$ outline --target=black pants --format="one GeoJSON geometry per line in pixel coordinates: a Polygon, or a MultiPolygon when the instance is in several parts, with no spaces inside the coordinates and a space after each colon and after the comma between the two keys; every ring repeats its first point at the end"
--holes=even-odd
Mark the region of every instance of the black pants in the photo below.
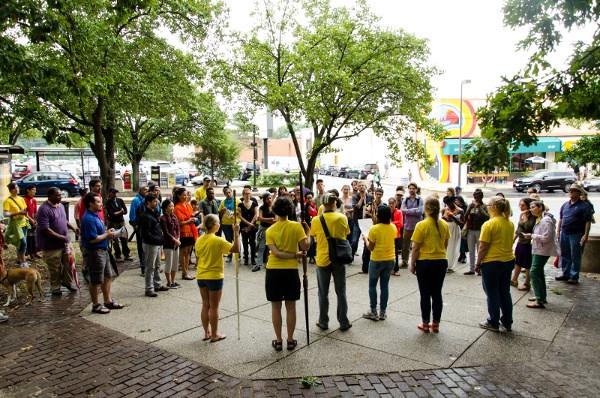
{"type": "Polygon", "coordinates": [[[400,265],[398,259],[399,254],[401,254],[402,246],[402,238],[395,238],[395,259],[394,272],[398,272],[400,268],[400,265]]]}
{"type": "Polygon", "coordinates": [[[364,247],[362,255],[362,272],[364,273],[368,273],[370,259],[371,257],[371,253],[365,244],[364,247]]]}
{"type": "Polygon", "coordinates": [[[126,238],[121,238],[113,240],[113,244],[114,252],[116,258],[121,258],[122,255],[126,258],[130,257],[130,250],[128,246],[128,239],[126,238]]]}
{"type": "Polygon", "coordinates": [[[141,231],[138,226],[138,228],[136,228],[136,242],[139,261],[141,272],[144,273],[145,269],[144,263],[143,260],[144,256],[143,255],[143,251],[141,231]]]}
{"type": "Polygon", "coordinates": [[[442,260],[416,260],[416,273],[420,295],[420,304],[423,323],[429,323],[431,316],[434,323],[440,323],[443,305],[442,292],[443,283],[448,265],[448,261],[444,259],[442,260]]]}
{"type": "Polygon", "coordinates": [[[256,228],[252,228],[247,232],[242,229],[241,234],[242,242],[244,254],[244,260],[247,262],[249,258],[249,250],[248,245],[250,248],[250,259],[252,264],[255,265],[256,255],[256,232],[257,232],[256,228]]]}
{"type": "Polygon", "coordinates": [[[466,254],[468,251],[467,239],[463,238],[461,238],[460,250],[459,261],[465,261],[466,259],[466,254]]]}

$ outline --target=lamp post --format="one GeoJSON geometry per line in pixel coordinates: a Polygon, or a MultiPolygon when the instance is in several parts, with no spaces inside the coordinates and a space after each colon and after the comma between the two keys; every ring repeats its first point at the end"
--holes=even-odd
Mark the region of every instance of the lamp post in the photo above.
{"type": "Polygon", "coordinates": [[[459,137],[458,160],[458,183],[457,185],[461,186],[461,180],[462,172],[461,170],[462,166],[461,162],[462,148],[462,136],[463,114],[463,85],[472,83],[470,79],[466,79],[461,81],[460,90],[460,98],[459,131],[459,137]]]}
{"type": "Polygon", "coordinates": [[[252,192],[257,192],[258,190],[256,184],[256,171],[257,153],[256,132],[256,126],[253,126],[253,141],[251,145],[252,145],[253,149],[253,187],[252,192]]]}

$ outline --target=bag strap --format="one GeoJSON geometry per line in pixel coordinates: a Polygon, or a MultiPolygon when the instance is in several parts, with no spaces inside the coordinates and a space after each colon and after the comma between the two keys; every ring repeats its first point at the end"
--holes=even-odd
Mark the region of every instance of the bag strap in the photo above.
{"type": "Polygon", "coordinates": [[[9,200],[10,198],[15,204],[20,211],[21,211],[27,208],[27,206],[23,209],[21,209],[19,203],[11,196],[9,196],[9,200]]]}
{"type": "Polygon", "coordinates": [[[323,214],[321,214],[319,218],[323,228],[323,230],[327,239],[329,240],[331,238],[326,222],[323,214]]]}

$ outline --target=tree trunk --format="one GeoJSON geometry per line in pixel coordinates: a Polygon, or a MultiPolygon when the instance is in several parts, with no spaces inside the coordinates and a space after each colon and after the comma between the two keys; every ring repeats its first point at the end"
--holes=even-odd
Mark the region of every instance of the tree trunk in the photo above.
{"type": "Polygon", "coordinates": [[[141,156],[133,156],[133,159],[131,159],[132,173],[131,177],[132,185],[132,190],[136,193],[139,189],[140,185],[139,176],[139,172],[141,160],[141,156]]]}
{"type": "Polygon", "coordinates": [[[210,157],[210,168],[211,180],[214,180],[214,159],[212,155],[210,157]]]}
{"type": "Polygon", "coordinates": [[[313,186],[314,182],[314,173],[318,156],[318,154],[313,154],[308,160],[306,168],[306,174],[304,174],[305,180],[305,186],[314,191],[313,186]]]}
{"type": "Polygon", "coordinates": [[[100,176],[102,184],[102,193],[103,197],[107,197],[108,189],[114,187],[115,171],[115,151],[114,131],[112,127],[103,128],[104,114],[104,102],[102,98],[99,98],[96,108],[93,114],[93,131],[94,141],[90,142],[90,146],[97,159],[100,171],[100,176]]]}

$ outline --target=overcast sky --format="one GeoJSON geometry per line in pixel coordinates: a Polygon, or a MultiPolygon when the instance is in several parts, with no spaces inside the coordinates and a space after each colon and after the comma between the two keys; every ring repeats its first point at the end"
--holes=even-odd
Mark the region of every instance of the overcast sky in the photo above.
{"type": "MultiPolygon", "coordinates": [[[[431,53],[431,64],[439,68],[443,73],[432,82],[436,90],[434,96],[438,98],[459,97],[461,80],[469,79],[473,82],[464,88],[464,97],[469,98],[483,98],[500,84],[502,75],[512,76],[526,64],[527,54],[516,51],[516,43],[526,35],[526,30],[514,31],[504,26],[502,8],[504,1],[496,0],[457,0],[453,1],[431,0],[366,0],[372,11],[382,18],[381,22],[384,26],[403,29],[419,37],[428,39],[431,53]]],[[[240,30],[249,30],[255,22],[249,17],[256,3],[251,0],[224,0],[230,9],[230,27],[240,30]]],[[[352,5],[355,1],[343,0],[331,0],[334,5],[352,5]]],[[[579,33],[570,34],[569,38],[585,38],[579,33]]],[[[563,59],[567,51],[562,51],[557,58],[563,59]]]]}

